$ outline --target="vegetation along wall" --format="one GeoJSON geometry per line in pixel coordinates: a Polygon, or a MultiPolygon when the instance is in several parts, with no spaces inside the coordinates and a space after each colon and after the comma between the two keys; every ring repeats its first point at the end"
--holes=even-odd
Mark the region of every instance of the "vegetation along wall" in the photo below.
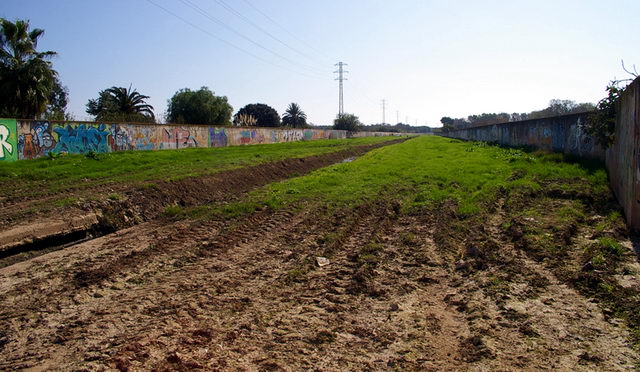
{"type": "Polygon", "coordinates": [[[470,140],[494,142],[510,146],[530,146],[585,157],[597,158],[605,160],[612,189],[625,214],[628,224],[636,230],[640,230],[640,78],[636,78],[621,95],[619,111],[616,119],[615,142],[605,151],[583,132],[581,125],[589,114],[577,114],[533,120],[492,125],[451,131],[442,135],[449,137],[470,140]]]}
{"type": "Polygon", "coordinates": [[[640,99],[640,78],[636,78],[625,90],[620,97],[620,105],[616,120],[615,141],[606,151],[606,163],[609,175],[610,183],[618,201],[622,207],[631,226],[640,231],[640,99]]]}
{"type": "Polygon", "coordinates": [[[337,139],[353,137],[399,135],[398,133],[371,132],[362,132],[352,133],[340,130],[264,128],[258,127],[217,127],[201,125],[120,124],[115,123],[69,122],[5,119],[0,119],[0,160],[11,160],[30,159],[45,156],[49,153],[71,153],[106,152],[132,150],[149,150],[178,149],[194,147],[218,147],[257,144],[266,144],[306,140],[329,139],[337,139]]]}
{"type": "Polygon", "coordinates": [[[584,133],[581,124],[585,122],[588,113],[581,113],[561,116],[482,126],[453,130],[442,134],[445,136],[459,139],[492,142],[514,147],[527,146],[584,157],[598,158],[604,160],[605,154],[603,149],[584,133]]]}

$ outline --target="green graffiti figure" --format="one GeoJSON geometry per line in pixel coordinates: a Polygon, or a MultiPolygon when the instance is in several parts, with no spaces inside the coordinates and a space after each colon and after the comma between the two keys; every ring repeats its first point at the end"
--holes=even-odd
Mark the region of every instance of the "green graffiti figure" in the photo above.
{"type": "Polygon", "coordinates": [[[18,154],[16,150],[17,145],[16,140],[16,121],[14,120],[0,119],[0,160],[18,160],[18,154]]]}

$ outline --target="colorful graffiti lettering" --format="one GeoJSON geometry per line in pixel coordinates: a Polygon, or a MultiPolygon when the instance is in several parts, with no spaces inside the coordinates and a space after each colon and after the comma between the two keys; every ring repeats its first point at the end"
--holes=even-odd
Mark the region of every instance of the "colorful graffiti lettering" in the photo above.
{"type": "Polygon", "coordinates": [[[210,146],[213,147],[223,147],[227,146],[227,142],[228,140],[227,135],[224,129],[219,129],[212,127],[210,129],[209,127],[210,146]]]}
{"type": "Polygon", "coordinates": [[[108,152],[111,150],[108,138],[110,134],[105,125],[101,124],[97,126],[83,124],[76,126],[72,126],[67,123],[66,127],[57,127],[52,130],[58,135],[58,141],[53,151],[56,152],[77,153],[98,152],[108,152]]]}
{"type": "Polygon", "coordinates": [[[160,149],[177,149],[193,147],[198,147],[198,143],[195,137],[192,136],[189,130],[181,127],[169,128],[171,129],[163,128],[161,144],[160,149]]]}
{"type": "Polygon", "coordinates": [[[0,160],[17,160],[17,149],[18,149],[16,136],[17,128],[16,119],[0,119],[0,160]]]}

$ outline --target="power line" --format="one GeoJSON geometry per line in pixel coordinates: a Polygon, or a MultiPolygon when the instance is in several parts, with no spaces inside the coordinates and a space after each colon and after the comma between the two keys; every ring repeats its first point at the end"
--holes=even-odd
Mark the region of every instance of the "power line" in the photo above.
{"type": "Polygon", "coordinates": [[[330,57],[318,49],[317,49],[312,45],[301,39],[287,29],[272,18],[264,12],[259,9],[248,0],[243,0],[244,2],[257,12],[263,16],[275,25],[295,39],[301,43],[306,45],[310,49],[314,51],[328,60],[334,59],[330,57]]]}
{"type": "MultiPolygon", "coordinates": [[[[214,0],[219,4],[225,8],[226,10],[240,18],[271,38],[276,41],[300,55],[313,61],[313,58],[296,48],[283,41],[266,30],[254,22],[250,19],[246,17],[231,6],[227,4],[224,0],[214,0]]],[[[319,72],[323,70],[318,69],[319,72]]]]}
{"type": "Polygon", "coordinates": [[[263,62],[279,68],[285,68],[285,67],[275,64],[267,60],[240,47],[217,36],[198,26],[160,5],[156,3],[151,0],[147,0],[148,2],[164,11],[165,12],[177,18],[183,22],[198,30],[215,39],[227,45],[253,57],[263,62]]]}
{"type": "Polygon", "coordinates": [[[342,68],[348,64],[342,62],[338,62],[335,66],[338,66],[338,70],[333,72],[338,74],[338,78],[334,79],[339,81],[339,111],[338,116],[340,117],[344,114],[343,97],[343,81],[347,79],[342,75],[349,72],[345,70],[342,68]]]}
{"type": "MultiPolygon", "coordinates": [[[[279,53],[274,51],[255,41],[236,30],[222,21],[213,16],[205,10],[200,7],[189,0],[179,0],[184,4],[199,13],[210,21],[215,23],[219,25],[242,38],[243,39],[277,57],[292,64],[307,70],[312,70],[314,69],[304,65],[296,62],[284,56],[279,53]]],[[[317,73],[314,70],[313,73],[317,73]]]]}

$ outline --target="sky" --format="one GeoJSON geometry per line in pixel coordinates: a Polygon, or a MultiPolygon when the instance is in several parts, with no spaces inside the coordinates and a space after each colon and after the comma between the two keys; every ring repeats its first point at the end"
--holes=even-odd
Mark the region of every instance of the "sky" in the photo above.
{"type": "Polygon", "coordinates": [[[640,66],[640,1],[538,0],[533,1],[327,0],[2,0],[0,16],[10,20],[28,19],[32,27],[46,30],[38,49],[58,52],[52,63],[70,92],[69,109],[78,121],[91,119],[84,108],[89,99],[98,97],[98,91],[114,86],[131,86],[149,97],[158,117],[166,113],[167,101],[178,89],[208,87],[218,95],[227,96],[235,112],[249,103],[266,103],[282,114],[290,102],[298,103],[314,125],[330,125],[338,112],[338,86],[335,63],[347,62],[344,87],[344,112],[356,114],[366,124],[383,122],[383,99],[387,100],[385,123],[439,126],[442,116],[460,117],[487,112],[526,112],[545,108],[551,98],[595,103],[604,96],[608,81],[627,77],[620,64],[640,66]]]}

